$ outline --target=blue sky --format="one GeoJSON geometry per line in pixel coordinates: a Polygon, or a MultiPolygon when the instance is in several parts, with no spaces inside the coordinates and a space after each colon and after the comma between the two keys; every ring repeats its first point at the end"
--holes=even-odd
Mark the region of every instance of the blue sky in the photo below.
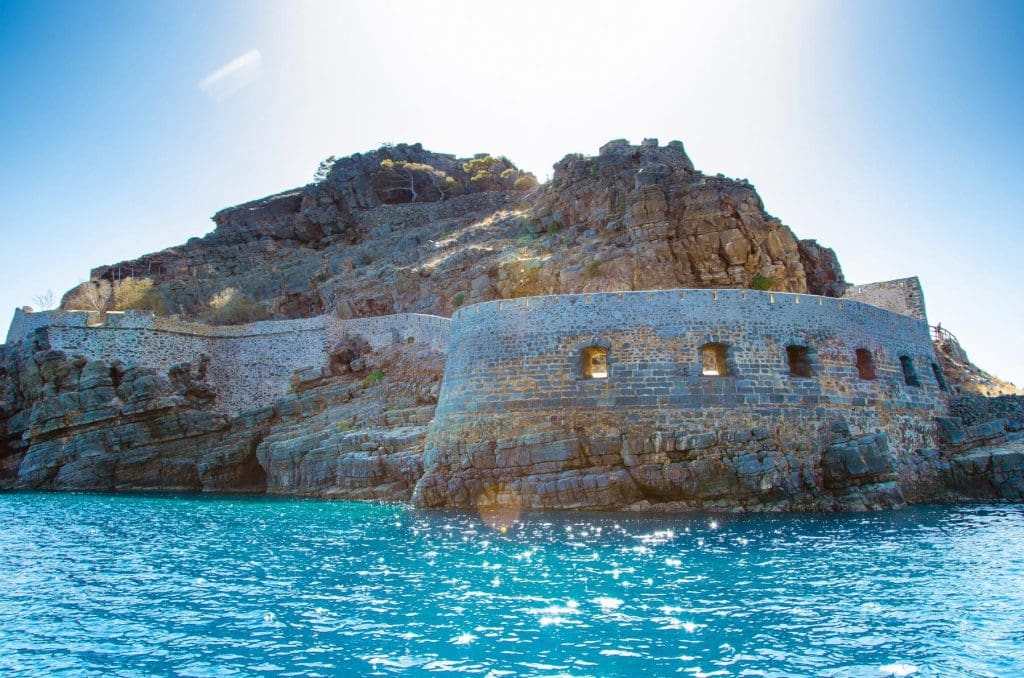
{"type": "Polygon", "coordinates": [[[919,274],[925,287],[930,318],[954,331],[979,365],[1024,385],[1024,355],[1014,345],[1024,333],[1021,305],[1024,123],[1022,82],[1024,5],[1010,3],[884,2],[569,3],[235,2],[0,2],[0,318],[49,288],[59,294],[87,277],[90,268],[184,242],[213,228],[208,219],[217,209],[307,182],[322,157],[372,149],[384,142],[417,141],[434,150],[464,154],[485,151],[505,154],[543,178],[566,152],[592,152],[612,138],[682,140],[699,170],[752,180],[769,209],[797,233],[836,248],[848,279],[860,283],[919,274]]]}

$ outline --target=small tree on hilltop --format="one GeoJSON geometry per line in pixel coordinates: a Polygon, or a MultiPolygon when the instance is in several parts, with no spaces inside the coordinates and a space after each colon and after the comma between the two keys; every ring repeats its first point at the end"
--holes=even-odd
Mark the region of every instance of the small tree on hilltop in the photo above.
{"type": "Polygon", "coordinates": [[[384,159],[380,164],[381,171],[377,177],[381,190],[387,194],[386,202],[405,202],[395,197],[395,194],[407,194],[409,198],[408,202],[418,202],[422,195],[425,201],[441,201],[461,191],[462,187],[459,182],[445,172],[425,163],[416,163],[403,160],[384,159]]]}
{"type": "Polygon", "coordinates": [[[45,293],[38,295],[33,298],[33,302],[37,310],[42,311],[52,310],[56,305],[55,296],[52,289],[47,289],[45,293]]]}
{"type": "Polygon", "coordinates": [[[108,310],[112,297],[112,285],[106,278],[101,280],[84,282],[69,292],[65,297],[62,303],[62,308],[66,310],[80,310],[93,311],[102,313],[108,310]]]}
{"type": "Polygon", "coordinates": [[[318,183],[326,180],[330,172],[337,160],[335,156],[332,155],[321,161],[314,174],[313,181],[318,183]]]}

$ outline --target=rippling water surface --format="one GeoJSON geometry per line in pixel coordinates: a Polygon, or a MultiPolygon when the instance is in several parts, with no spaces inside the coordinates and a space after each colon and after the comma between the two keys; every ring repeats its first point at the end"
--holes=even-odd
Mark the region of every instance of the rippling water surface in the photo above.
{"type": "Polygon", "coordinates": [[[504,533],[491,529],[475,515],[353,503],[247,498],[65,494],[0,494],[0,674],[359,675],[448,672],[506,675],[745,675],[749,676],[1024,675],[1024,507],[932,507],[866,515],[704,516],[651,517],[615,514],[544,514],[523,516],[504,533]]]}

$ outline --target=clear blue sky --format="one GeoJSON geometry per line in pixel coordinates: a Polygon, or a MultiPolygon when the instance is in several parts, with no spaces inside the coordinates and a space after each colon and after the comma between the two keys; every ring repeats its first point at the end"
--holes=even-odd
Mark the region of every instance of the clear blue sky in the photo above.
{"type": "Polygon", "coordinates": [[[1022,294],[1024,150],[1024,5],[1017,3],[878,2],[582,3],[370,2],[15,2],[0,0],[0,309],[3,317],[48,288],[59,294],[87,277],[89,268],[171,246],[211,230],[209,216],[223,207],[308,182],[321,158],[375,148],[382,142],[419,141],[429,148],[463,155],[483,150],[505,154],[543,178],[565,152],[593,152],[611,138],[682,140],[699,170],[751,179],[770,210],[799,234],[836,248],[849,280],[859,283],[919,274],[925,287],[930,317],[957,333],[977,364],[1024,385],[1022,294]]]}

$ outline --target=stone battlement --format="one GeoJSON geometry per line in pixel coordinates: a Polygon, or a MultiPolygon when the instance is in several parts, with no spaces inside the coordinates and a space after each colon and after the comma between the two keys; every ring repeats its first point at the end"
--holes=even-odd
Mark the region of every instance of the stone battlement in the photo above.
{"type": "MultiPolygon", "coordinates": [[[[804,304],[832,310],[855,309],[864,305],[920,320],[925,320],[923,313],[923,297],[918,307],[910,308],[896,302],[896,292],[891,297],[882,291],[868,300],[867,288],[891,284],[886,282],[850,288],[861,292],[839,298],[788,292],[763,292],[752,290],[730,289],[690,289],[605,292],[534,296],[482,302],[464,307],[453,314],[452,320],[460,319],[464,314],[499,311],[550,305],[585,303],[601,304],[611,301],[631,303],[690,301],[721,301],[726,304],[751,299],[751,304],[766,303],[770,305],[804,304]]],[[[903,287],[897,284],[916,282],[916,277],[902,281],[891,281],[892,287],[883,288],[899,290],[902,295],[903,287]]]]}
{"type": "Polygon", "coordinates": [[[700,407],[706,404],[729,407],[772,403],[781,394],[789,404],[862,406],[883,397],[896,403],[931,408],[938,406],[943,395],[933,369],[937,366],[927,324],[921,320],[856,301],[793,293],[701,289],[560,295],[485,302],[461,309],[453,316],[451,344],[438,414],[455,416],[485,409],[532,408],[541,404],[561,408],[613,403],[655,408],[666,405],[700,407]],[[579,349],[597,341],[608,344],[608,382],[579,380],[579,349]],[[701,347],[712,343],[726,347],[727,380],[712,383],[702,372],[701,347]],[[810,378],[794,378],[787,364],[786,346],[805,347],[810,365],[810,378]],[[857,349],[869,352],[874,377],[861,379],[856,362],[857,349]],[[917,379],[920,385],[907,385],[904,365],[917,379]],[[740,386],[721,391],[723,383],[740,386]]]}
{"type": "Polygon", "coordinates": [[[530,508],[612,507],[642,498],[692,507],[736,504],[831,507],[814,489],[821,482],[863,487],[849,504],[886,505],[900,463],[915,450],[936,447],[934,418],[945,411],[946,395],[925,320],[856,301],[799,294],[728,289],[702,289],[580,294],[492,301],[460,309],[453,317],[444,379],[427,447],[425,471],[413,499],[421,505],[467,506],[489,491],[530,508]],[[734,466],[746,469],[742,487],[735,487],[734,466]]]}
{"type": "MultiPolygon", "coordinates": [[[[466,417],[487,411],[505,416],[518,410],[559,412],[573,408],[768,408],[772,413],[787,408],[853,408],[866,423],[880,408],[937,411],[944,395],[935,375],[937,368],[927,325],[911,307],[900,313],[859,301],[802,294],[730,289],[691,289],[559,295],[488,301],[459,309],[451,319],[419,314],[343,319],[331,314],[294,320],[264,321],[235,326],[212,326],[135,311],[98,313],[81,311],[16,312],[7,341],[16,342],[43,328],[52,348],[94,359],[116,360],[164,369],[210,355],[209,379],[219,394],[218,404],[230,413],[267,405],[288,392],[293,372],[326,367],[332,347],[346,337],[360,336],[374,349],[411,341],[449,354],[437,413],[441,424],[455,431],[466,417]],[[580,380],[581,349],[597,347],[606,350],[606,378],[580,380]],[[809,370],[807,377],[793,377],[787,364],[787,347],[798,347],[809,370]],[[716,345],[722,373],[718,379],[703,374],[706,346],[716,345]],[[861,379],[855,359],[859,350],[867,353],[874,377],[861,379]]],[[[907,296],[906,280],[873,287],[907,296]]]]}
{"type": "Polygon", "coordinates": [[[394,343],[419,342],[441,352],[446,351],[450,319],[422,314],[405,314],[344,320],[330,314],[300,319],[256,322],[237,326],[212,326],[156,316],[146,311],[108,312],[104,314],[82,311],[54,311],[31,313],[18,309],[8,334],[8,344],[22,340],[32,332],[44,329],[51,348],[93,359],[116,360],[166,370],[176,364],[197,361],[203,354],[211,357],[208,378],[218,393],[218,406],[232,413],[267,405],[288,392],[294,372],[328,365],[331,348],[346,337],[359,335],[375,349],[394,343]]]}
{"type": "Polygon", "coordinates": [[[905,278],[853,286],[845,291],[844,298],[858,301],[922,320],[927,320],[923,291],[919,279],[915,277],[905,278]]]}

